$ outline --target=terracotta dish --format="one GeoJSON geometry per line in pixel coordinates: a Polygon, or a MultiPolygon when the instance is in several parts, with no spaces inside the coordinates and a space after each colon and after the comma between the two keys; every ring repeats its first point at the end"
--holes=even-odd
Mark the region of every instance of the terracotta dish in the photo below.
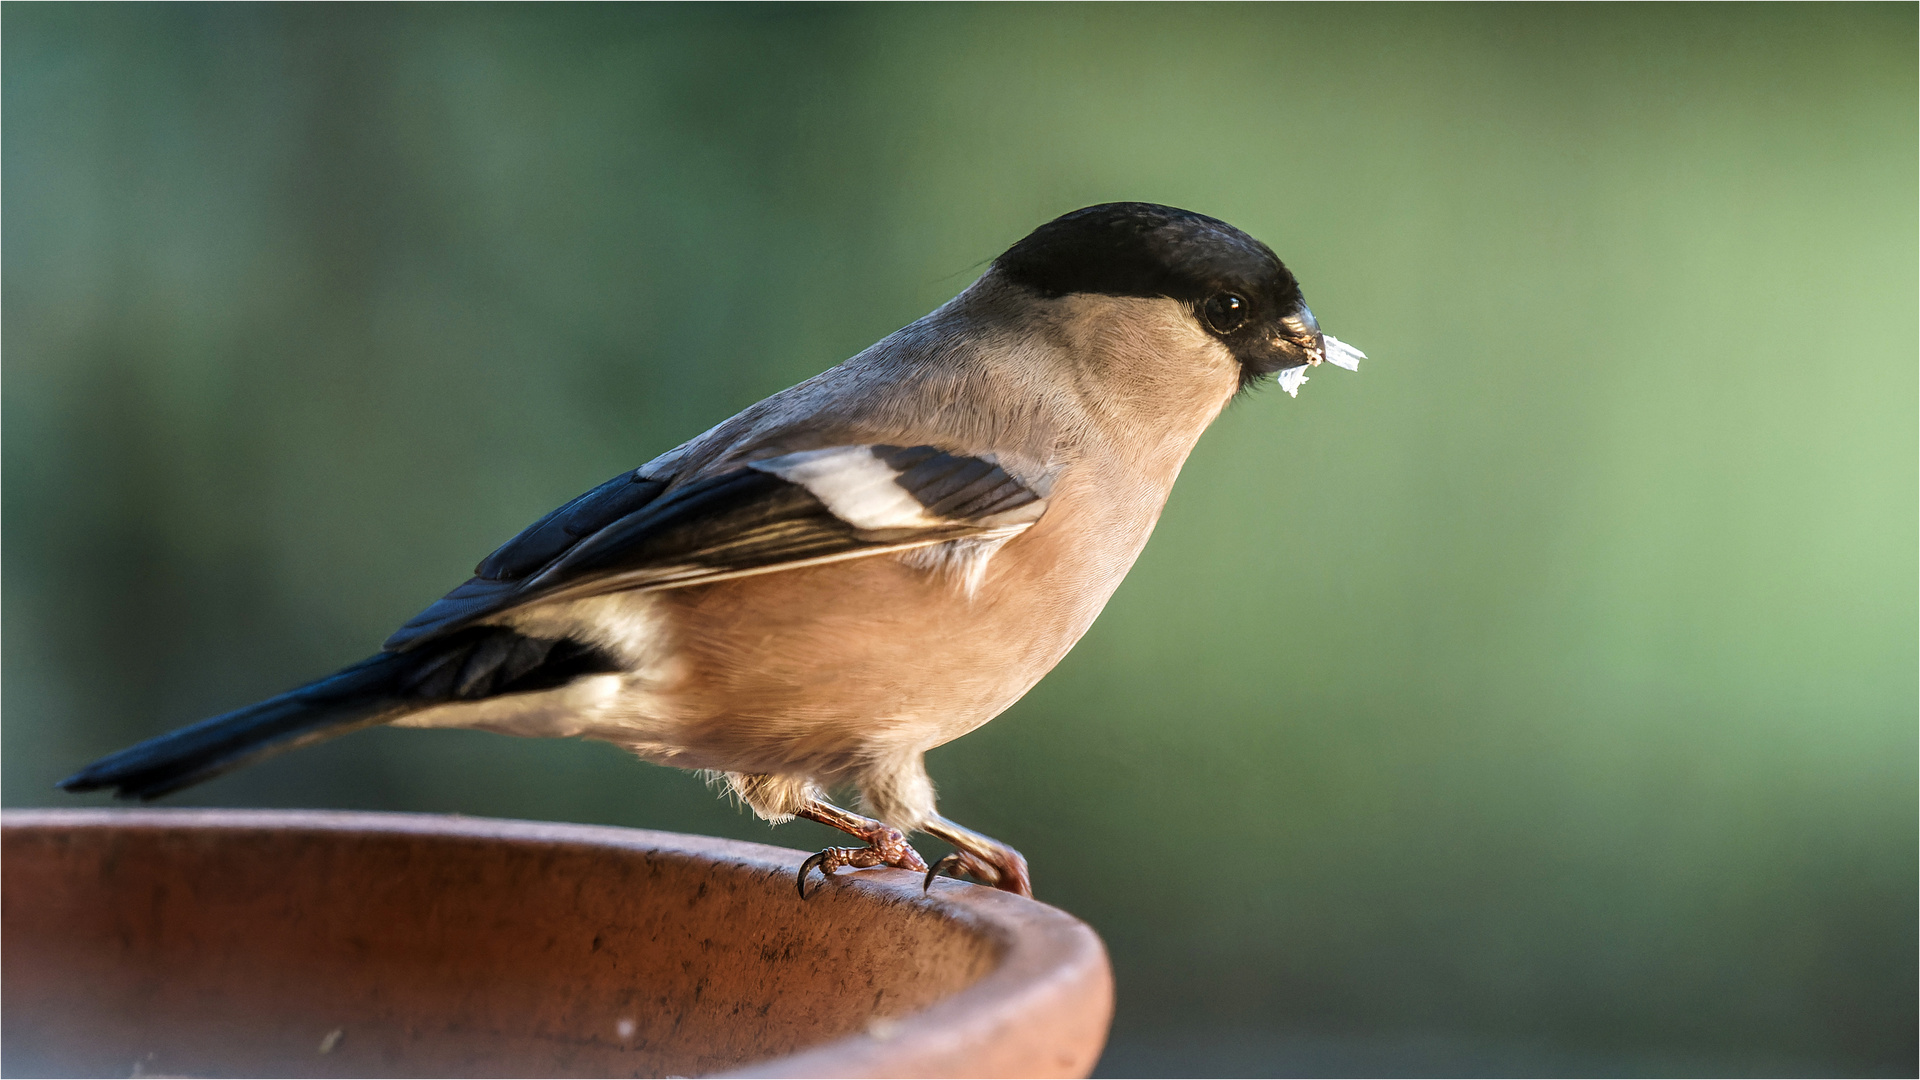
{"type": "Polygon", "coordinates": [[[653,831],[427,816],[310,811],[11,811],[2,820],[5,1075],[346,1076],[1085,1076],[1094,1065],[1111,1019],[1112,979],[1102,944],[1088,927],[1056,909],[995,890],[943,880],[923,897],[917,875],[892,870],[843,872],[803,902],[793,886],[803,851],[653,831]]]}

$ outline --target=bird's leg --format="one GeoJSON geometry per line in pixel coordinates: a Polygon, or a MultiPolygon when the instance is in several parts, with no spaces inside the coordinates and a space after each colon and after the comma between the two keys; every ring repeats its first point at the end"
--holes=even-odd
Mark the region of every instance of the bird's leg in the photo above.
{"type": "Polygon", "coordinates": [[[927,873],[922,889],[929,888],[936,877],[944,874],[955,877],[966,876],[993,887],[1031,898],[1033,894],[1026,860],[1018,851],[991,838],[968,829],[942,817],[935,816],[922,826],[922,830],[954,846],[956,850],[936,863],[927,873]]]}
{"type": "Polygon", "coordinates": [[[797,885],[803,900],[807,895],[805,886],[808,873],[817,866],[826,877],[842,866],[865,868],[883,865],[920,872],[928,870],[924,860],[908,843],[902,832],[879,821],[856,814],[815,797],[797,811],[796,815],[838,829],[864,841],[867,846],[858,848],[827,848],[806,859],[800,866],[797,885]]]}

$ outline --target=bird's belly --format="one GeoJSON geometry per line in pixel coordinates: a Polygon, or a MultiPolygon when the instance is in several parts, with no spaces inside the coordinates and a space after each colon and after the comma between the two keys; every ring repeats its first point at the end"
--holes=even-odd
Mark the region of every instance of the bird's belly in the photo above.
{"type": "Polygon", "coordinates": [[[671,736],[676,763],[737,771],[802,773],[824,777],[855,771],[871,760],[932,748],[980,726],[1012,704],[1060,660],[1091,624],[1139,548],[1136,542],[1114,559],[1060,560],[1046,531],[1037,526],[993,555],[977,588],[969,591],[955,575],[921,568],[895,556],[863,559],[660,593],[662,618],[675,643],[672,684],[653,688],[674,719],[671,736]]]}

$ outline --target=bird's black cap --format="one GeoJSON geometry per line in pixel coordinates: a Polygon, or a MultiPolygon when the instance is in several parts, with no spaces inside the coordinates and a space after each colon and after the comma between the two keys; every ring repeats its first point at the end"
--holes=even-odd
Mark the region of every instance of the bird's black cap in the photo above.
{"type": "MultiPolygon", "coordinates": [[[[1048,296],[1085,293],[1198,301],[1224,290],[1298,295],[1298,284],[1269,247],[1227,223],[1205,215],[1160,204],[1125,202],[1095,205],[1068,213],[1036,229],[994,262],[1003,276],[1048,296]]],[[[1292,298],[1283,294],[1260,297],[1278,301],[1292,298]]]]}
{"type": "Polygon", "coordinates": [[[1196,318],[1230,346],[1245,368],[1247,382],[1318,356],[1319,334],[1294,276],[1266,245],[1226,222],[1187,210],[1153,203],[1117,202],[1087,207],[1064,215],[1034,230],[997,259],[993,267],[1004,278],[1049,297],[1086,293],[1123,297],[1168,298],[1192,305],[1196,318]]]}

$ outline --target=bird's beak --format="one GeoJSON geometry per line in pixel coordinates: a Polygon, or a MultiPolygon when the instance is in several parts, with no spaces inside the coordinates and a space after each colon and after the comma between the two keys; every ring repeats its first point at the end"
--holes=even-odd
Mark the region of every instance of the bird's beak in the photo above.
{"type": "Polygon", "coordinates": [[[1283,336],[1306,356],[1306,366],[1318,366],[1325,358],[1324,336],[1311,309],[1302,302],[1294,312],[1281,320],[1283,336]]]}
{"type": "Polygon", "coordinates": [[[1321,330],[1310,309],[1302,302],[1296,311],[1281,320],[1285,337],[1306,356],[1306,363],[1277,372],[1280,384],[1290,395],[1297,396],[1299,386],[1306,381],[1306,369],[1327,362],[1348,370],[1357,371],[1359,362],[1365,354],[1321,330]]]}
{"type": "Polygon", "coordinates": [[[1282,320],[1288,337],[1296,343],[1307,357],[1307,367],[1316,366],[1323,362],[1328,362],[1348,370],[1357,370],[1359,360],[1366,358],[1364,353],[1323,332],[1310,309],[1302,303],[1296,313],[1282,320]]]}

